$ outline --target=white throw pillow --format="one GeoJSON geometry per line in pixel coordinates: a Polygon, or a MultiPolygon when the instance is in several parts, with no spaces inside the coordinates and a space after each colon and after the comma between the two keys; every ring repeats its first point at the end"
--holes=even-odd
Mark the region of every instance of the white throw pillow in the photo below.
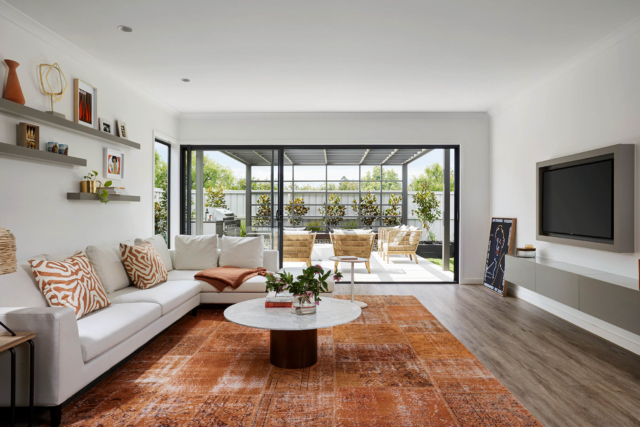
{"type": "Polygon", "coordinates": [[[178,235],[175,239],[175,269],[180,270],[203,270],[218,267],[218,240],[217,235],[202,235],[198,236],[178,235]]]}
{"type": "Polygon", "coordinates": [[[223,236],[221,243],[222,250],[219,263],[220,266],[230,266],[242,268],[254,268],[263,267],[264,236],[254,237],[235,237],[223,236]]]}
{"type": "Polygon", "coordinates": [[[126,288],[132,284],[124,266],[119,249],[119,245],[94,246],[90,246],[86,248],[86,253],[107,294],[113,293],[118,290],[126,288]]]}
{"type": "Polygon", "coordinates": [[[147,242],[151,243],[163,262],[163,263],[167,272],[174,270],[173,265],[168,247],[162,235],[156,235],[146,239],[141,239],[139,238],[135,240],[135,246],[139,246],[143,244],[141,243],[147,242]]]}

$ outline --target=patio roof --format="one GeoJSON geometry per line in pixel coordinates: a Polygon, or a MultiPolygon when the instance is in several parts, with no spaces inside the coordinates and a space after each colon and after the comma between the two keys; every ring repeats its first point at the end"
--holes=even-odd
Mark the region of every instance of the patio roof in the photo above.
{"type": "MultiPolygon", "coordinates": [[[[285,149],[285,165],[401,165],[409,163],[430,152],[433,149],[369,149],[364,147],[356,149],[341,149],[337,148],[317,149],[285,149]]],[[[220,151],[230,157],[246,165],[255,166],[270,166],[272,159],[272,150],[258,150],[235,149],[220,151]]]]}

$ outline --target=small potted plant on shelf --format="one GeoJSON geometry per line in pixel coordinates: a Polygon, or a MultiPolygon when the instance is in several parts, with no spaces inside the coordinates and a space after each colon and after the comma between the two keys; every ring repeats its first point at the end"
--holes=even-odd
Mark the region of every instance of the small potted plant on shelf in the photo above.
{"type": "Polygon", "coordinates": [[[98,171],[90,171],[87,175],[83,177],[83,181],[80,182],[80,191],[83,193],[96,193],[97,189],[97,184],[103,185],[100,181],[97,181],[98,171]]]}
{"type": "MultiPolygon", "coordinates": [[[[299,315],[314,314],[321,300],[320,293],[328,291],[327,279],[333,274],[331,270],[326,271],[319,265],[314,265],[304,269],[301,275],[295,277],[290,273],[286,272],[277,273],[273,274],[269,273],[266,277],[266,286],[268,291],[273,291],[277,294],[286,290],[293,294],[292,312],[299,315]]],[[[336,272],[333,276],[334,281],[339,281],[343,278],[342,273],[336,272]]]]}

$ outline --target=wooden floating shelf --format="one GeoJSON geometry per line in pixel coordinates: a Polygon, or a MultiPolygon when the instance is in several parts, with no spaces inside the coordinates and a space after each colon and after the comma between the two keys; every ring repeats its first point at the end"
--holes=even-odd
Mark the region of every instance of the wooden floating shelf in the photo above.
{"type": "MultiPolygon", "coordinates": [[[[77,193],[67,193],[67,200],[89,200],[96,201],[100,200],[99,196],[94,193],[84,193],[81,192],[77,193]]],[[[126,195],[109,195],[109,201],[137,202],[140,202],[140,196],[126,195]]]]}
{"type": "Polygon", "coordinates": [[[0,98],[0,113],[8,115],[60,129],[109,143],[136,149],[140,149],[140,144],[96,129],[85,126],[63,118],[28,107],[0,98]]]}
{"type": "Polygon", "coordinates": [[[45,151],[33,149],[5,143],[0,143],[0,155],[16,157],[31,160],[50,163],[67,166],[86,166],[87,162],[85,159],[73,157],[45,151]]]}

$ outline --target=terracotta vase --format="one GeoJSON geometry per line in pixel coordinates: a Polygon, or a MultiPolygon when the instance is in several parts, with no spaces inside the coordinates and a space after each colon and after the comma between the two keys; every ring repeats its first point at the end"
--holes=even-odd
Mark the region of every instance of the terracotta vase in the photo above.
{"type": "Polygon", "coordinates": [[[9,71],[5,88],[3,98],[22,105],[25,105],[25,100],[20,84],[16,70],[20,64],[12,60],[7,60],[4,61],[7,65],[9,67],[9,71]]]}

